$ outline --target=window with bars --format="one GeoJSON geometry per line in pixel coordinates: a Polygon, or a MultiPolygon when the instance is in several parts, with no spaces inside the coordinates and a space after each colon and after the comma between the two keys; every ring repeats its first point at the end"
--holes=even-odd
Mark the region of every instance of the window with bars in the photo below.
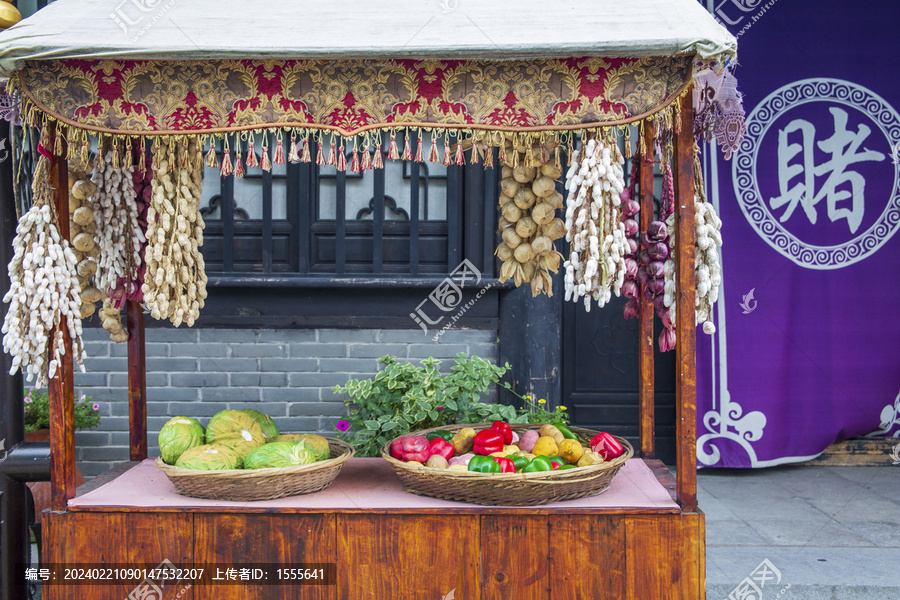
{"type": "MultiPolygon", "coordinates": [[[[253,277],[288,280],[331,280],[351,277],[393,280],[402,285],[403,281],[442,278],[466,257],[489,277],[493,276],[493,252],[495,227],[496,173],[477,164],[461,166],[389,160],[384,156],[384,170],[370,170],[359,173],[337,171],[334,167],[305,163],[273,165],[271,173],[252,168],[244,178],[223,177],[214,168],[205,168],[201,209],[207,225],[203,250],[209,276],[222,280],[253,277]]],[[[248,147],[244,140],[241,153],[246,159],[248,147]]],[[[418,139],[415,135],[410,142],[414,153],[418,139]]],[[[431,140],[425,135],[422,143],[429,149],[431,140]]],[[[316,155],[316,145],[311,141],[311,154],[316,155]]],[[[230,139],[230,148],[235,148],[236,140],[230,139]]]]}

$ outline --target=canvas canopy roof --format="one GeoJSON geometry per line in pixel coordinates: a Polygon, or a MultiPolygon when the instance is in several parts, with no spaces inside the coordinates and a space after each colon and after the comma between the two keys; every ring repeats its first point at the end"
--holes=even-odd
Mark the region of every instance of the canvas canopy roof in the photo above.
{"type": "Polygon", "coordinates": [[[108,0],[58,0],[0,35],[0,75],[9,76],[26,60],[87,59],[163,59],[167,60],[275,58],[409,58],[484,59],[671,56],[687,54],[725,61],[735,55],[737,41],[694,0],[566,0],[548,3],[544,0],[381,0],[377,2],[354,0],[122,0],[118,5],[108,0]]]}

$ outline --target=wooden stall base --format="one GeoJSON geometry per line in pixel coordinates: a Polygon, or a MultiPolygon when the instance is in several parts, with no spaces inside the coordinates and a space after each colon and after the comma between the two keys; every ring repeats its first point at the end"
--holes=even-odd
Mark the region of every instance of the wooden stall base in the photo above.
{"type": "MultiPolygon", "coordinates": [[[[163,588],[162,600],[221,600],[277,598],[329,600],[388,599],[579,600],[583,599],[694,600],[705,598],[705,526],[703,513],[665,512],[638,514],[608,510],[594,514],[534,507],[523,509],[487,508],[476,511],[427,513],[415,510],[297,513],[200,510],[155,512],[110,507],[106,512],[68,510],[44,515],[52,544],[46,544],[45,555],[50,563],[157,564],[167,560],[176,566],[265,564],[272,569],[300,563],[335,563],[335,585],[168,585],[163,588]]],[[[133,592],[135,585],[115,582],[100,586],[45,585],[42,597],[51,600],[83,598],[121,600],[133,592]]],[[[674,495],[675,480],[660,461],[647,461],[660,483],[674,495]]],[[[134,464],[128,462],[111,475],[87,485],[96,487],[134,464]]]]}

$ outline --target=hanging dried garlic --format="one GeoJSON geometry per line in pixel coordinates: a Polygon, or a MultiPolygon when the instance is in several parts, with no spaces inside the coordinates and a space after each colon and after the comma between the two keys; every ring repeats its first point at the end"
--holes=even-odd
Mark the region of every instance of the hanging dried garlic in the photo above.
{"type": "Polygon", "coordinates": [[[13,244],[15,253],[9,265],[10,288],[3,300],[10,304],[2,330],[4,350],[13,357],[10,375],[21,369],[29,381],[36,379],[35,386],[42,387],[55,376],[65,351],[63,330],[60,326],[64,317],[72,345],[74,362],[84,371],[83,362],[85,355],[82,337],[80,283],[75,271],[78,261],[69,243],[61,238],[57,225],[59,217],[53,206],[54,191],[49,184],[50,160],[42,153],[38,158],[33,181],[34,206],[20,219],[13,244]],[[48,352],[48,342],[53,350],[48,352]]]}
{"type": "Polygon", "coordinates": [[[500,203],[501,216],[499,222],[502,240],[495,253],[502,262],[499,278],[501,282],[512,278],[517,286],[530,282],[533,297],[543,292],[552,297],[552,274],[558,271],[562,256],[555,248],[554,241],[562,238],[565,232],[562,220],[556,217],[556,210],[563,207],[563,197],[556,189],[556,180],[561,174],[560,168],[551,162],[542,162],[554,141],[530,144],[515,141],[512,134],[507,134],[501,155],[502,173],[500,203]]]}
{"type": "Polygon", "coordinates": [[[584,298],[585,307],[589,312],[592,298],[602,308],[611,298],[612,294],[619,295],[626,275],[625,255],[630,251],[620,213],[620,195],[625,188],[623,167],[624,159],[616,147],[601,140],[591,139],[573,155],[572,164],[567,174],[566,187],[569,191],[566,213],[566,239],[570,242],[571,254],[565,265],[566,300],[584,298]]]}
{"type": "Polygon", "coordinates": [[[99,254],[99,268],[95,278],[104,298],[104,304],[100,314],[101,324],[115,342],[126,342],[129,336],[122,326],[120,314],[121,307],[110,301],[110,297],[133,294],[137,272],[142,260],[141,253],[145,237],[139,222],[140,207],[137,202],[132,167],[114,166],[118,161],[111,151],[107,151],[103,161],[98,154],[97,167],[92,179],[98,190],[92,197],[94,223],[100,233],[98,242],[99,254]],[[116,289],[125,286],[123,290],[116,289]]]}
{"type": "Polygon", "coordinates": [[[144,299],[154,319],[170,319],[177,328],[182,322],[192,326],[207,295],[205,264],[199,249],[203,242],[203,221],[199,211],[202,172],[194,167],[194,160],[184,160],[183,157],[196,155],[196,143],[166,138],[158,138],[154,154],[154,171],[151,202],[148,212],[147,247],[145,252],[146,274],[143,290],[144,299]]]}

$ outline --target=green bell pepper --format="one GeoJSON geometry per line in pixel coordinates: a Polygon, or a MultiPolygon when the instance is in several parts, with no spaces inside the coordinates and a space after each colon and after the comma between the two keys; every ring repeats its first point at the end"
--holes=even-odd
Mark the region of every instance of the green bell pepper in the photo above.
{"type": "Polygon", "coordinates": [[[453,433],[449,431],[445,430],[437,430],[426,434],[426,438],[429,442],[438,437],[445,440],[449,442],[453,437],[453,433]]]}
{"type": "Polygon", "coordinates": [[[578,439],[576,435],[564,425],[560,423],[556,423],[555,425],[559,431],[563,434],[564,438],[569,439],[577,440],[578,439]]]}
{"type": "Polygon", "coordinates": [[[514,455],[509,455],[511,456],[507,456],[515,465],[516,472],[522,472],[524,468],[528,465],[530,461],[527,457],[514,455]]]}
{"type": "Polygon", "coordinates": [[[550,471],[553,470],[551,462],[549,458],[545,456],[536,456],[522,471],[526,473],[550,471]]]}
{"type": "Polygon", "coordinates": [[[556,463],[560,467],[564,466],[568,464],[568,462],[560,456],[550,456],[546,458],[548,458],[550,462],[556,463]]]}
{"type": "Polygon", "coordinates": [[[468,467],[468,471],[482,473],[501,473],[501,466],[493,460],[493,457],[487,456],[474,456],[469,462],[468,467]]]}
{"type": "Polygon", "coordinates": [[[568,464],[566,464],[561,466],[556,470],[568,470],[576,468],[576,465],[568,464]]]}

